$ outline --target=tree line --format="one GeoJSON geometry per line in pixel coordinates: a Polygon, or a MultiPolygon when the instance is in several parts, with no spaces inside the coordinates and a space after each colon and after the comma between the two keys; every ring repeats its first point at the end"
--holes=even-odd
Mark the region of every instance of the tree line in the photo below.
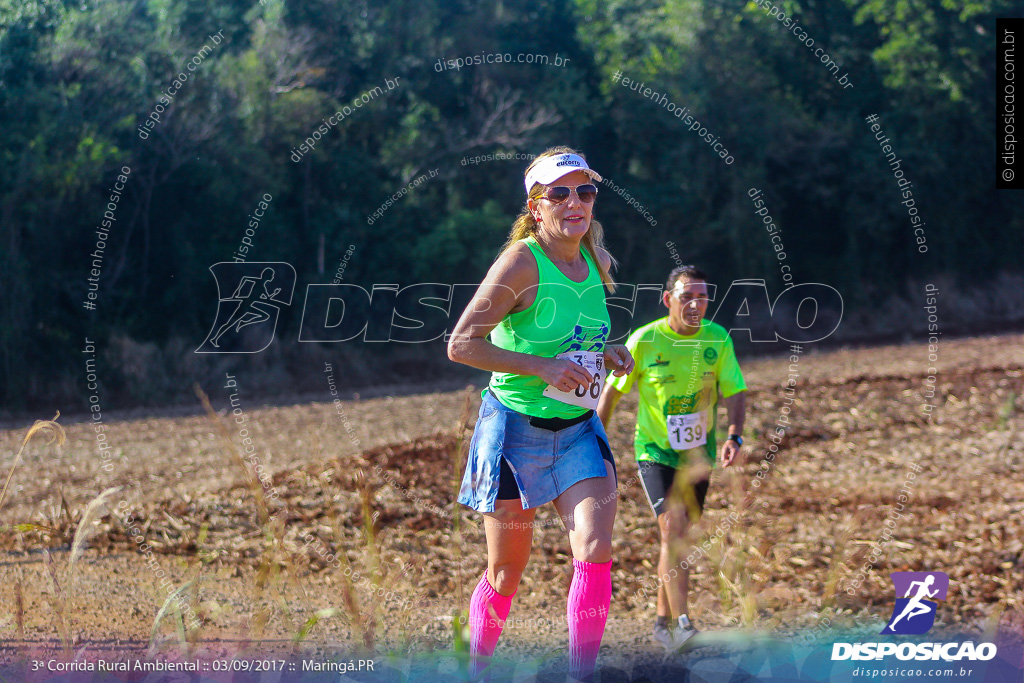
{"type": "MultiPolygon", "coordinates": [[[[697,263],[723,285],[737,279],[762,278],[774,296],[792,281],[827,283],[843,294],[843,338],[874,338],[921,330],[921,283],[943,283],[948,324],[964,328],[1020,321],[1023,301],[1017,245],[1024,221],[1019,191],[995,191],[995,17],[1011,14],[1011,1],[869,0],[751,0],[539,0],[528,5],[462,0],[301,0],[0,0],[0,389],[6,411],[81,399],[85,380],[80,355],[83,337],[99,340],[101,379],[112,402],[155,404],[188,396],[190,382],[229,360],[192,354],[209,330],[217,301],[209,266],[237,257],[243,244],[249,261],[285,261],[296,267],[298,300],[309,283],[330,283],[342,264],[345,283],[479,282],[524,201],[521,177],[529,156],[557,143],[575,146],[613,185],[603,184],[596,210],[625,283],[661,282],[678,259],[697,263]]],[[[447,360],[427,364],[424,350],[357,344],[327,348],[283,342],[258,358],[234,359],[259,372],[265,391],[316,390],[316,373],[298,369],[309,354],[333,354],[378,369],[346,376],[350,383],[444,375],[447,360]]],[[[285,317],[279,338],[292,340],[300,320],[285,317]]]]}

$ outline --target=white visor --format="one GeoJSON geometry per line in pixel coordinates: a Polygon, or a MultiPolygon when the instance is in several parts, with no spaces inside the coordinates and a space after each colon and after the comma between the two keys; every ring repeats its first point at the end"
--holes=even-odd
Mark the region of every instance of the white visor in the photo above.
{"type": "Polygon", "coordinates": [[[590,169],[586,161],[580,155],[567,153],[547,157],[533,167],[525,178],[525,184],[526,192],[529,193],[534,184],[548,185],[564,175],[577,171],[582,171],[596,182],[601,182],[602,178],[598,173],[590,169]]]}

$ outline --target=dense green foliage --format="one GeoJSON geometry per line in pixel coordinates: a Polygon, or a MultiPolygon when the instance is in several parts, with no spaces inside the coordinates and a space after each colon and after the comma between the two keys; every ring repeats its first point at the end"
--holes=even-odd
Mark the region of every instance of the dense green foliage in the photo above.
{"type": "MultiPolygon", "coordinates": [[[[76,393],[83,383],[79,350],[87,334],[138,358],[139,348],[159,348],[156,358],[187,357],[207,332],[216,296],[208,266],[230,259],[262,194],[274,197],[254,237],[249,260],[288,261],[299,273],[298,304],[308,282],[329,282],[346,248],[356,246],[344,278],[350,283],[473,282],[482,276],[521,206],[523,160],[463,165],[463,157],[503,152],[537,153],[551,144],[569,144],[584,151],[594,166],[648,208],[656,227],[605,186],[597,209],[624,282],[660,282],[672,264],[665,242],[724,281],[763,277],[774,293],[782,287],[776,255],[746,192],[759,187],[782,234],[796,282],[826,281],[844,293],[850,320],[906,293],[907,282],[937,273],[979,288],[1001,273],[1016,271],[1024,216],[1019,193],[994,191],[995,17],[1012,14],[1010,0],[779,0],[855,84],[845,89],[800,39],[757,3],[722,0],[545,0],[524,4],[459,0],[393,0],[381,6],[352,0],[0,0],[0,385],[7,408],[76,393]],[[891,172],[864,118],[874,113],[898,152],[926,223],[928,254],[920,254],[891,172]],[[82,310],[98,225],[119,168],[132,169],[105,252],[97,311],[82,310]],[[735,161],[730,166],[663,106],[611,80],[615,72],[638,80],[689,110],[724,142],[735,161]],[[296,163],[290,155],[324,120],[360,95],[397,77],[401,84],[353,111],[296,163]],[[137,132],[181,68],[207,43],[212,47],[145,140],[137,132]],[[570,60],[565,66],[497,63],[438,70],[439,61],[488,53],[541,54],[570,60]],[[435,168],[438,172],[369,224],[366,218],[408,182],[435,168]]],[[[117,366],[105,376],[128,399],[156,398],[125,380],[134,370],[117,366]]],[[[295,347],[296,320],[283,320],[281,362],[295,347]]]]}

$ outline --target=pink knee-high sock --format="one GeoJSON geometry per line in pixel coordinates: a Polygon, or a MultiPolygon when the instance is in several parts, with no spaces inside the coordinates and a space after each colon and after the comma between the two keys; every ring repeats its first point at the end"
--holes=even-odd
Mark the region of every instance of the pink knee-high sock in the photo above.
{"type": "Polygon", "coordinates": [[[510,610],[513,596],[504,596],[496,592],[487,579],[486,569],[471,598],[469,616],[469,623],[471,631],[471,676],[475,677],[487,666],[495,648],[510,610]]]}
{"type": "Polygon", "coordinates": [[[585,680],[593,674],[606,623],[611,594],[611,560],[604,563],[585,562],[573,559],[574,571],[568,598],[567,612],[569,633],[569,673],[574,679],[585,680]]]}

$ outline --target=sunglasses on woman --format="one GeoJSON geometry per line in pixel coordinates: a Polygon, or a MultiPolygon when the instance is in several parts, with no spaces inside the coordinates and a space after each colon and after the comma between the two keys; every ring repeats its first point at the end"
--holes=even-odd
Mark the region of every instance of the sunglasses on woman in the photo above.
{"type": "Polygon", "coordinates": [[[583,184],[572,188],[564,186],[556,186],[548,188],[547,192],[540,196],[555,204],[559,204],[567,200],[574,190],[580,202],[589,204],[595,201],[599,189],[594,184],[583,184]]]}

